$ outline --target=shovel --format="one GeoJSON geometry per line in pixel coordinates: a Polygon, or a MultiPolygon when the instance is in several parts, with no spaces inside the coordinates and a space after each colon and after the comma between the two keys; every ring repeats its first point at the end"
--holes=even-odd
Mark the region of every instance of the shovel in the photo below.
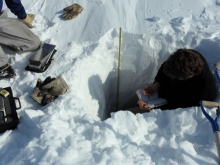
{"type": "Polygon", "coordinates": [[[220,118],[220,111],[219,106],[217,102],[203,101],[200,102],[200,103],[203,114],[204,114],[211,124],[212,126],[214,137],[217,149],[218,155],[218,159],[220,165],[220,132],[218,123],[220,118]],[[204,107],[208,107],[212,108],[216,107],[217,108],[216,111],[216,115],[217,115],[215,119],[212,118],[206,111],[204,107]]]}

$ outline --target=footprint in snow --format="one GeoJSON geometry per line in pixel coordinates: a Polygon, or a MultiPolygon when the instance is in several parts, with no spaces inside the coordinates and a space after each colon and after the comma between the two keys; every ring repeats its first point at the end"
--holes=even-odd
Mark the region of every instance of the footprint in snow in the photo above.
{"type": "Polygon", "coordinates": [[[191,21],[192,17],[192,15],[189,16],[184,18],[185,17],[179,17],[172,19],[171,19],[169,23],[171,24],[171,26],[175,32],[186,32],[188,30],[189,26],[189,21],[191,21]]]}
{"type": "Polygon", "coordinates": [[[184,22],[184,18],[182,17],[178,17],[173,19],[170,21],[170,25],[171,24],[175,26],[181,26],[185,24],[184,22]]]}
{"type": "Polygon", "coordinates": [[[155,16],[151,18],[147,18],[146,20],[152,22],[158,22],[160,19],[160,17],[155,16]]]}
{"type": "Polygon", "coordinates": [[[220,6],[220,0],[216,0],[216,5],[220,6]]]}

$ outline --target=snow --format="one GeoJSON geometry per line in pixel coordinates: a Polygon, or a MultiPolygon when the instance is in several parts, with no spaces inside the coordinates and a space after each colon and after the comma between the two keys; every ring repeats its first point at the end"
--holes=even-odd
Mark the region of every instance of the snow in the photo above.
{"type": "MultiPolygon", "coordinates": [[[[35,28],[31,30],[39,36],[41,41],[56,45],[57,52],[51,67],[42,74],[24,71],[30,56],[29,52],[21,53],[5,50],[8,55],[10,63],[16,71],[17,76],[9,81],[5,80],[0,81],[0,87],[12,86],[14,96],[19,97],[22,107],[18,112],[20,122],[17,129],[7,131],[0,135],[0,164],[38,164],[42,165],[53,164],[65,165],[70,164],[96,165],[109,164],[162,165],[160,164],[181,165],[196,164],[213,165],[218,163],[218,158],[211,126],[207,119],[203,115],[200,107],[192,107],[170,111],[153,110],[149,113],[135,115],[127,111],[117,111],[115,106],[116,97],[119,33],[119,27],[122,27],[122,41],[120,81],[119,110],[135,92],[139,88],[153,81],[159,67],[174,50],[184,47],[194,49],[202,53],[210,65],[220,59],[220,0],[189,1],[171,0],[162,1],[158,0],[75,0],[51,1],[39,0],[23,0],[22,2],[28,13],[36,14],[34,22],[35,28]],[[43,107],[34,102],[30,97],[38,78],[44,79],[48,76],[58,77],[62,76],[71,88],[65,95],[61,96],[52,103],[43,107]],[[61,19],[62,9],[74,3],[80,4],[84,9],[78,17],[69,21],[61,19]],[[111,111],[111,117],[107,118],[111,111]]],[[[4,7],[10,17],[16,17],[7,9],[4,3],[4,7]]],[[[215,118],[215,112],[212,108],[209,112],[215,118]]]]}

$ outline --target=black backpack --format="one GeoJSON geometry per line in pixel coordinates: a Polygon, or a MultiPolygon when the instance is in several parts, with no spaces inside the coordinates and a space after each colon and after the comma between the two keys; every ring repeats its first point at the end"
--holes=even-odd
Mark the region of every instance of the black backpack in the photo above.
{"type": "Polygon", "coordinates": [[[21,106],[19,98],[15,97],[13,97],[13,95],[11,87],[7,87],[0,90],[0,125],[0,133],[2,133],[6,131],[7,130],[13,129],[17,128],[19,121],[16,110],[21,108],[21,106]],[[16,102],[15,104],[16,99],[19,104],[19,107],[16,107],[16,102]]]}

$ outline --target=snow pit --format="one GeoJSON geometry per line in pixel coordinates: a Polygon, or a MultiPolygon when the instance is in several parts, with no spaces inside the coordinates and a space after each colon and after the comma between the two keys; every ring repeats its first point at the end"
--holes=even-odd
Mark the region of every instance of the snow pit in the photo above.
{"type": "MultiPolygon", "coordinates": [[[[108,32],[96,43],[84,43],[82,48],[80,50],[83,55],[81,59],[79,55],[73,66],[75,75],[73,75],[72,67],[65,73],[65,78],[73,80],[73,76],[76,76],[73,81],[69,81],[73,86],[77,86],[76,92],[78,97],[82,100],[85,107],[86,112],[90,114],[95,120],[103,120],[109,117],[111,112],[115,112],[121,109],[126,101],[132,97],[137,89],[143,87],[148,83],[153,82],[155,76],[159,67],[169,54],[167,47],[163,45],[164,39],[162,36],[137,35],[124,32],[122,34],[122,40],[121,47],[122,45],[120,64],[121,64],[120,71],[118,109],[116,105],[116,95],[118,88],[117,89],[118,69],[118,58],[119,36],[119,29],[113,29],[108,32]],[[156,37],[160,39],[155,40],[156,37]]],[[[70,48],[74,46],[74,50],[78,47],[76,43],[71,43],[70,48]]],[[[71,48],[68,53],[72,53],[71,48]]],[[[64,58],[67,58],[66,54],[64,58]]]]}
{"type": "MultiPolygon", "coordinates": [[[[116,103],[117,83],[118,73],[117,75],[118,63],[119,31],[119,29],[112,29],[100,38],[101,39],[95,43],[85,42],[87,43],[75,43],[73,42],[68,45],[69,51],[61,57],[65,59],[67,68],[64,77],[71,86],[72,93],[76,94],[73,98],[78,98],[83,105],[82,109],[87,113],[91,115],[94,120],[103,120],[109,118],[111,112],[115,112],[122,109],[125,102],[135,95],[137,89],[145,87],[147,83],[152,83],[160,66],[168,57],[168,56],[178,48],[183,48],[183,44],[185,48],[194,48],[202,53],[206,58],[212,56],[214,57],[207,59],[210,64],[216,61],[216,52],[218,52],[218,47],[216,47],[216,43],[192,32],[188,34],[186,34],[184,38],[180,38],[178,34],[167,32],[167,34],[133,34],[125,32],[122,32],[121,55],[120,61],[121,67],[120,66],[119,97],[119,104],[117,109],[116,103]],[[203,47],[208,46],[213,48],[213,50],[209,49],[209,52],[203,47]],[[71,59],[77,49],[77,54],[75,59],[71,59]]],[[[66,95],[64,103],[68,102],[73,104],[73,101],[66,101],[66,95]]],[[[79,104],[78,102],[74,104],[79,104]]]]}

